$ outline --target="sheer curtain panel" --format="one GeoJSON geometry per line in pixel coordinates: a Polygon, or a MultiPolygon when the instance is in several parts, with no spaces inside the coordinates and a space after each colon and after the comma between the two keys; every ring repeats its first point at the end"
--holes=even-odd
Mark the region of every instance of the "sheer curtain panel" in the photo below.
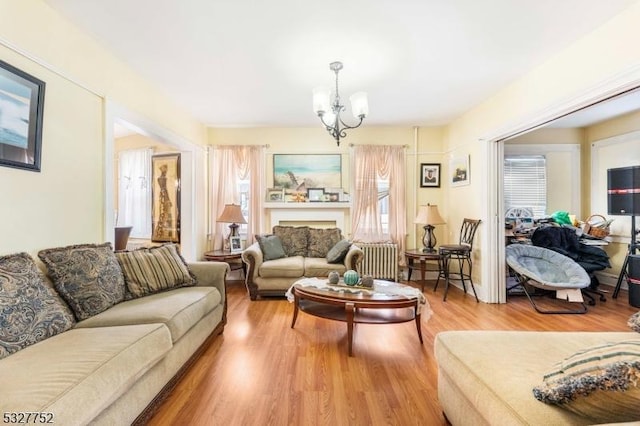
{"type": "Polygon", "coordinates": [[[118,191],[117,226],[132,226],[130,238],[151,238],[152,219],[151,206],[151,163],[152,149],[147,149],[120,151],[118,161],[118,191]]]}
{"type": "MultiPolygon", "coordinates": [[[[363,242],[379,242],[392,241],[398,245],[400,254],[404,252],[406,236],[406,200],[404,184],[405,174],[405,154],[403,146],[358,145],[353,147],[351,155],[351,187],[353,192],[351,217],[353,240],[363,242]],[[389,234],[383,232],[378,201],[378,183],[380,179],[388,180],[389,184],[389,234]]],[[[404,256],[400,256],[400,262],[404,256]]]]}
{"type": "Polygon", "coordinates": [[[248,146],[219,145],[211,148],[209,169],[210,173],[210,195],[211,205],[209,221],[211,233],[209,237],[211,249],[222,249],[224,239],[228,233],[228,224],[217,223],[216,219],[223,211],[225,204],[240,204],[240,195],[237,189],[239,180],[250,180],[249,190],[246,246],[254,242],[254,235],[262,233],[263,217],[263,203],[265,192],[264,182],[265,178],[264,171],[264,146],[248,146]]]}

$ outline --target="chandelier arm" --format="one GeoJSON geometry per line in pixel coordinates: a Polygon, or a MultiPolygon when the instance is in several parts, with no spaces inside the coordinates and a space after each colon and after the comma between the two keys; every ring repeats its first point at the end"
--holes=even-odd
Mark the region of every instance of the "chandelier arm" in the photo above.
{"type": "Polygon", "coordinates": [[[339,123],[340,122],[343,126],[343,128],[344,130],[353,129],[360,127],[363,122],[364,116],[359,116],[360,122],[359,120],[358,124],[351,126],[344,122],[340,116],[338,116],[339,123]]]}

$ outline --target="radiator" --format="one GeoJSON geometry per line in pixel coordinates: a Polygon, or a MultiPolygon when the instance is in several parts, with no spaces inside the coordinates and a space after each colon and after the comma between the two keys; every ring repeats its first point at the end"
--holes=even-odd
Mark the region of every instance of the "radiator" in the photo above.
{"type": "Polygon", "coordinates": [[[382,279],[396,281],[398,277],[398,248],[397,244],[389,243],[358,243],[357,245],[362,248],[364,254],[360,273],[362,275],[369,275],[376,279],[382,279]]]}

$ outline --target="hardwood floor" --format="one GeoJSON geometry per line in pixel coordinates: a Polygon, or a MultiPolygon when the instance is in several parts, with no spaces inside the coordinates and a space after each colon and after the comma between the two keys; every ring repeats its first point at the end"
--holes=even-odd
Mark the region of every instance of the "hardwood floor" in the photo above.
{"type": "Polygon", "coordinates": [[[446,302],[442,302],[443,286],[434,293],[430,283],[424,290],[434,314],[421,325],[425,344],[420,345],[413,322],[391,325],[357,325],[354,337],[354,357],[347,357],[346,324],[312,317],[301,312],[294,329],[290,328],[293,308],[287,300],[277,298],[250,302],[242,282],[228,282],[228,320],[224,333],[215,340],[185,376],[151,420],[150,425],[385,425],[433,425],[446,424],[437,400],[437,366],[433,354],[434,337],[439,331],[471,329],[535,330],[628,331],[627,318],[638,310],[628,304],[627,293],[622,291],[615,301],[608,294],[606,302],[598,302],[584,315],[542,315],[535,312],[524,297],[512,297],[506,305],[477,303],[471,294],[466,296],[456,288],[451,288],[446,302]]]}

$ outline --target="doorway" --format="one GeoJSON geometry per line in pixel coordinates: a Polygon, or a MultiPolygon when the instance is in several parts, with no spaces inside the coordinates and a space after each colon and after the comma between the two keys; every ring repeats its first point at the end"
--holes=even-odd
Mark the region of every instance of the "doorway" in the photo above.
{"type": "Polygon", "coordinates": [[[202,253],[204,248],[205,232],[203,225],[197,225],[204,223],[204,208],[196,209],[197,205],[204,206],[204,199],[198,194],[204,194],[206,181],[205,176],[205,149],[188,141],[165,128],[111,101],[105,100],[105,201],[104,230],[105,240],[114,243],[114,229],[116,224],[115,209],[116,186],[115,163],[116,142],[115,131],[117,123],[120,127],[126,122],[126,128],[133,133],[144,136],[165,149],[181,153],[180,182],[181,226],[180,244],[182,256],[189,261],[197,260],[202,253]],[[197,237],[202,234],[202,238],[197,237]]]}

